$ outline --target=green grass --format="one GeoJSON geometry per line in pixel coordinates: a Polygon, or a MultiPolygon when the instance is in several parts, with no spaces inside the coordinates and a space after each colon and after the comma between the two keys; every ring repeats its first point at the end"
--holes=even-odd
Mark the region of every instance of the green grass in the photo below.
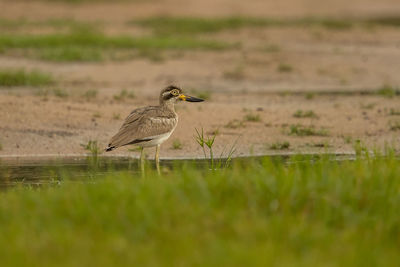
{"type": "Polygon", "coordinates": [[[390,123],[389,121],[390,130],[393,131],[400,131],[400,121],[391,121],[390,123]]]}
{"type": "Polygon", "coordinates": [[[398,159],[391,156],[384,158],[368,158],[351,161],[337,161],[293,159],[291,164],[265,158],[260,162],[252,162],[245,164],[234,163],[233,167],[219,171],[199,170],[186,165],[179,167],[161,177],[149,172],[144,180],[139,175],[115,172],[102,179],[93,179],[88,183],[69,182],[67,176],[56,186],[43,186],[37,189],[22,186],[1,192],[0,205],[0,256],[3,266],[134,266],[352,266],[397,266],[400,259],[398,251],[400,240],[400,165],[398,159]]]}
{"type": "Polygon", "coordinates": [[[310,110],[297,110],[293,115],[293,117],[298,118],[318,118],[318,117],[314,111],[310,110]]]}
{"type": "Polygon", "coordinates": [[[244,122],[241,120],[234,119],[230,121],[223,127],[233,129],[244,128],[245,126],[244,122]]]}
{"type": "Polygon", "coordinates": [[[289,149],[290,147],[290,143],[287,141],[283,141],[285,142],[278,142],[271,144],[269,148],[273,150],[282,150],[289,149]]]}
{"type": "Polygon", "coordinates": [[[125,89],[124,89],[120,91],[120,93],[113,96],[114,100],[120,101],[126,99],[134,99],[136,96],[134,92],[135,91],[129,91],[125,89]]]}
{"type": "Polygon", "coordinates": [[[169,35],[173,34],[176,35],[190,35],[202,33],[213,33],[225,30],[232,30],[245,27],[264,26],[267,24],[267,20],[260,18],[237,17],[219,18],[181,17],[155,17],[141,20],[132,20],[130,24],[138,25],[152,29],[155,33],[169,35]]]}
{"type": "Polygon", "coordinates": [[[396,116],[400,115],[400,109],[397,109],[391,108],[389,112],[389,115],[396,116]]]}
{"type": "Polygon", "coordinates": [[[180,140],[179,139],[175,139],[172,144],[172,149],[177,150],[183,149],[182,148],[182,144],[180,140]]]}
{"type": "Polygon", "coordinates": [[[144,56],[149,55],[154,58],[155,51],[151,53],[148,51],[177,50],[191,50],[195,49],[212,50],[220,50],[234,47],[234,45],[218,41],[194,39],[196,38],[156,36],[140,37],[133,37],[126,35],[114,36],[110,36],[94,31],[74,31],[69,33],[33,35],[4,34],[0,36],[0,50],[4,53],[14,50],[20,50],[25,51],[25,55],[32,55],[40,59],[59,62],[78,61],[101,61],[112,57],[112,52],[119,51],[129,51],[133,50],[137,52],[139,56],[144,56]]]}
{"type": "Polygon", "coordinates": [[[42,72],[37,70],[27,71],[23,69],[4,69],[0,71],[0,86],[10,87],[17,86],[41,86],[50,85],[54,83],[54,79],[51,74],[42,72]]]}
{"type": "Polygon", "coordinates": [[[87,100],[95,99],[96,98],[98,94],[98,90],[96,89],[90,89],[86,91],[85,91],[83,95],[82,96],[87,100]]]}
{"type": "Polygon", "coordinates": [[[277,71],[282,72],[291,72],[293,71],[293,67],[292,66],[288,64],[282,63],[283,64],[279,64],[277,68],[277,71]]]}
{"type": "Polygon", "coordinates": [[[379,89],[377,90],[377,94],[386,97],[391,98],[397,95],[400,95],[400,89],[398,88],[396,88],[390,85],[384,85],[379,89]]]}
{"type": "Polygon", "coordinates": [[[295,125],[291,125],[289,131],[288,135],[303,136],[328,136],[328,131],[325,129],[317,129],[313,126],[305,126],[297,124],[295,125]]]}
{"type": "Polygon", "coordinates": [[[172,17],[164,16],[162,17],[156,17],[139,20],[133,20],[129,22],[130,24],[143,26],[152,29],[156,34],[175,35],[189,35],[205,33],[214,33],[226,30],[235,30],[248,27],[286,27],[290,26],[299,27],[313,27],[317,26],[335,30],[346,30],[352,28],[356,21],[345,19],[315,18],[309,18],[309,17],[294,19],[280,19],[256,17],[236,17],[236,16],[221,18],[182,17],[172,17]]]}
{"type": "Polygon", "coordinates": [[[245,115],[244,118],[245,121],[254,122],[260,122],[261,120],[261,116],[258,114],[249,113],[245,115]]]}

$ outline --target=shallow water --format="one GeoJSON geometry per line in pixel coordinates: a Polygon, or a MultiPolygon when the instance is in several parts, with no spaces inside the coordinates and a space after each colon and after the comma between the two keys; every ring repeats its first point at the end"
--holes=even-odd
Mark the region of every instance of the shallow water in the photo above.
{"type": "MultiPolygon", "coordinates": [[[[116,172],[124,172],[132,175],[132,177],[141,177],[138,159],[134,159],[129,157],[100,157],[76,157],[54,158],[16,158],[0,159],[0,189],[5,189],[19,185],[37,187],[43,185],[53,184],[56,185],[62,182],[91,182],[116,172]]],[[[197,168],[205,170],[210,169],[209,160],[186,160],[161,160],[161,167],[164,169],[172,169],[188,163],[197,168]]],[[[295,160],[287,155],[276,155],[267,157],[276,160],[282,160],[289,164],[295,160]]],[[[258,157],[250,157],[236,158],[231,161],[235,162],[244,163],[251,160],[261,161],[264,156],[258,157]]],[[[345,160],[354,159],[353,155],[339,155],[328,155],[337,160],[345,160]]],[[[154,168],[154,161],[146,161],[147,167],[154,168]]],[[[311,157],[306,160],[321,156],[319,155],[307,155],[311,157]]]]}

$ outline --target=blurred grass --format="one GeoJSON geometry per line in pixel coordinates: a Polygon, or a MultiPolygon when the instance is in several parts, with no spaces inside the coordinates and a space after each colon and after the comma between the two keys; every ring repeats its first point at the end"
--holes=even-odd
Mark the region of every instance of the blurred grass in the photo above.
{"type": "Polygon", "coordinates": [[[173,35],[189,35],[205,33],[214,33],[226,30],[235,30],[248,27],[322,27],[329,30],[347,30],[357,25],[366,26],[400,26],[400,17],[392,16],[373,17],[365,19],[345,18],[311,17],[306,17],[290,19],[269,18],[261,17],[242,17],[234,16],[222,18],[188,17],[177,17],[159,16],[138,20],[132,20],[128,23],[132,25],[137,25],[152,29],[156,34],[173,35]]]}
{"type": "Polygon", "coordinates": [[[15,86],[40,86],[54,84],[54,79],[51,74],[42,72],[37,70],[33,70],[29,72],[22,69],[6,69],[8,70],[2,69],[4,70],[0,70],[0,86],[10,87],[15,86]]]}
{"type": "Polygon", "coordinates": [[[186,165],[177,167],[163,178],[149,172],[144,180],[125,173],[114,173],[107,178],[86,183],[61,182],[58,186],[45,186],[41,188],[18,187],[1,193],[0,204],[0,256],[3,266],[133,266],[363,266],[397,266],[400,259],[398,251],[400,240],[400,163],[394,156],[338,162],[323,159],[311,161],[300,158],[291,158],[291,164],[265,158],[261,161],[242,164],[236,162],[231,169],[215,171],[199,170],[186,165]]]}
{"type": "Polygon", "coordinates": [[[163,50],[186,50],[190,49],[219,50],[231,48],[233,45],[224,42],[208,40],[201,40],[192,38],[156,36],[140,37],[132,37],[127,35],[113,36],[108,36],[99,32],[86,31],[73,31],[69,33],[34,35],[30,35],[4,34],[0,36],[0,50],[4,53],[12,49],[18,49],[26,51],[33,50],[35,56],[41,59],[55,61],[100,61],[107,57],[107,53],[117,50],[147,51],[139,55],[148,55],[150,50],[158,51],[163,50]]]}

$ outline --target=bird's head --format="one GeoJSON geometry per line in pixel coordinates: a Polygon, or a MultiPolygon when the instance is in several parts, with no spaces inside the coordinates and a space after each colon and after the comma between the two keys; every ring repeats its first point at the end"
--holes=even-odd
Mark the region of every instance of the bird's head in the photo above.
{"type": "Polygon", "coordinates": [[[178,101],[199,102],[205,101],[202,99],[198,98],[187,95],[182,92],[182,89],[176,86],[172,85],[170,85],[162,90],[160,94],[160,104],[172,103],[176,103],[178,101]]]}

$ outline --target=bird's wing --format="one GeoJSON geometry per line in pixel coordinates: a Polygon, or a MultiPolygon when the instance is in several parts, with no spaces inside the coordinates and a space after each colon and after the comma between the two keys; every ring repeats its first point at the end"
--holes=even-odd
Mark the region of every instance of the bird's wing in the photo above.
{"type": "Polygon", "coordinates": [[[123,124],[118,132],[111,140],[108,146],[111,149],[126,145],[131,144],[139,143],[145,141],[149,141],[155,137],[159,135],[167,133],[174,129],[176,125],[177,121],[175,114],[162,112],[159,108],[153,107],[148,107],[137,109],[132,111],[125,120],[123,124]]]}

